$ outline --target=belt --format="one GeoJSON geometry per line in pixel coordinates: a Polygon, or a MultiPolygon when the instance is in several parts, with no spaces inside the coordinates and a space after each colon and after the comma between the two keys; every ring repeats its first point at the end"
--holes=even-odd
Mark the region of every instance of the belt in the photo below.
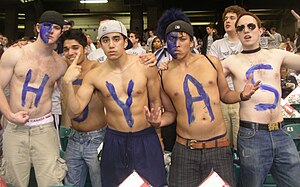
{"type": "Polygon", "coordinates": [[[183,145],[189,148],[190,149],[203,149],[210,148],[221,147],[225,147],[230,145],[230,142],[228,138],[220,138],[215,140],[207,141],[191,139],[186,139],[177,135],[176,141],[182,145],[183,145]]]}
{"type": "Polygon", "coordinates": [[[254,122],[240,121],[240,126],[243,127],[252,129],[257,130],[263,130],[272,131],[281,129],[283,125],[281,122],[274,122],[266,124],[256,123],[254,122]]]}

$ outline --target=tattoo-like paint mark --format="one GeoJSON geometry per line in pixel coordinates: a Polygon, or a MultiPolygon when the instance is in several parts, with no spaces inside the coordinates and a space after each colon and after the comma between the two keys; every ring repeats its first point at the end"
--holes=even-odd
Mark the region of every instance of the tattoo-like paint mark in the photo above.
{"type": "Polygon", "coordinates": [[[120,100],[119,99],[117,95],[114,87],[113,84],[112,84],[107,81],[106,82],[106,86],[112,97],[117,104],[122,108],[126,121],[130,128],[132,128],[134,124],[134,119],[132,118],[132,114],[130,110],[130,106],[132,105],[132,97],[131,95],[133,90],[134,84],[134,83],[131,79],[128,84],[127,93],[128,97],[125,103],[120,100]]]}
{"type": "Polygon", "coordinates": [[[48,22],[44,22],[40,24],[40,36],[42,40],[46,43],[50,42],[49,41],[49,34],[51,33],[52,29],[52,23],[48,22]]]}
{"type": "MultiPolygon", "coordinates": [[[[273,93],[275,97],[273,104],[261,103],[256,105],[255,108],[258,111],[263,111],[269,109],[274,109],[277,107],[279,99],[279,92],[273,87],[268,85],[262,84],[260,84],[260,88],[258,89],[265,90],[269,91],[273,93]]],[[[273,70],[272,66],[268,64],[256,64],[247,70],[246,75],[247,80],[252,72],[253,76],[252,81],[251,79],[252,84],[255,84],[254,77],[254,71],[262,69],[269,70],[273,70]]]]}
{"type": "MultiPolygon", "coordinates": [[[[82,116],[80,117],[78,117],[71,119],[79,123],[82,122],[87,119],[89,110],[88,108],[88,104],[83,111],[82,114],[82,116]]],[[[78,79],[76,80],[71,84],[76,85],[82,85],[82,79],[78,79]]]]}
{"type": "Polygon", "coordinates": [[[176,47],[177,43],[179,36],[178,38],[178,33],[174,32],[171,32],[167,34],[167,49],[171,56],[175,59],[177,59],[177,54],[174,53],[174,51],[178,48],[176,47]]]}
{"type": "Polygon", "coordinates": [[[26,75],[25,81],[23,85],[22,94],[22,106],[24,107],[26,103],[26,98],[27,92],[32,92],[36,94],[35,103],[34,101],[34,106],[37,107],[43,93],[44,88],[49,78],[49,77],[46,73],[39,88],[35,88],[28,86],[29,81],[30,82],[32,74],[32,70],[30,68],[26,75]]]}
{"type": "Polygon", "coordinates": [[[201,101],[203,100],[206,107],[208,111],[212,122],[215,118],[210,104],[210,99],[209,97],[203,88],[203,86],[192,76],[188,74],[185,77],[183,85],[183,87],[185,95],[186,104],[186,108],[188,115],[188,124],[191,124],[195,119],[195,117],[193,113],[194,109],[193,108],[193,103],[196,102],[201,101]],[[188,85],[188,81],[190,81],[197,89],[199,96],[195,97],[192,97],[192,95],[190,93],[188,85]]]}

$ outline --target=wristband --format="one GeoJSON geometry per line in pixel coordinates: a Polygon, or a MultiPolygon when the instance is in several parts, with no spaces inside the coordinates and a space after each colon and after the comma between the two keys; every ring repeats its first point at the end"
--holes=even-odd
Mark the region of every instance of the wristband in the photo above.
{"type": "Polygon", "coordinates": [[[243,96],[243,91],[242,93],[241,91],[240,96],[241,101],[244,101],[249,100],[243,96]]]}

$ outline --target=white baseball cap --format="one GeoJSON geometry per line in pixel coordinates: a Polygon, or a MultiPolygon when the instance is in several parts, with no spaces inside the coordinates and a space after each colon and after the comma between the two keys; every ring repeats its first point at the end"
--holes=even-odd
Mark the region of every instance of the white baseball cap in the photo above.
{"type": "Polygon", "coordinates": [[[126,48],[125,48],[126,50],[132,48],[133,45],[131,41],[128,37],[127,34],[127,30],[125,26],[119,21],[113,20],[108,20],[101,24],[100,25],[98,31],[98,38],[101,39],[104,35],[115,32],[120,33],[127,38],[128,44],[126,48]]]}

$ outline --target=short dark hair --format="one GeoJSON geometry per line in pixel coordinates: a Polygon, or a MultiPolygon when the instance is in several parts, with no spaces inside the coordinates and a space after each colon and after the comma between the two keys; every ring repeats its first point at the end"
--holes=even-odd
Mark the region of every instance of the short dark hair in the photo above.
{"type": "Polygon", "coordinates": [[[243,13],[247,11],[243,8],[237,5],[233,5],[231,6],[230,6],[226,8],[225,9],[222,15],[222,20],[224,21],[226,14],[231,12],[237,14],[237,18],[238,17],[243,13]]]}
{"type": "Polygon", "coordinates": [[[102,16],[101,16],[99,20],[99,22],[106,20],[116,20],[114,17],[106,15],[102,16]]]}
{"type": "Polygon", "coordinates": [[[140,42],[141,38],[138,32],[134,31],[130,31],[129,34],[131,34],[131,33],[135,35],[135,39],[136,37],[140,42]]]}
{"type": "Polygon", "coordinates": [[[62,38],[62,42],[63,44],[65,40],[72,40],[72,39],[77,41],[78,43],[84,47],[86,47],[88,45],[86,36],[85,35],[80,29],[73,29],[65,31],[61,37],[62,38]]]}
{"type": "Polygon", "coordinates": [[[261,21],[256,15],[251,12],[245,12],[241,14],[237,19],[235,23],[235,27],[237,27],[237,24],[241,17],[248,15],[252,17],[256,20],[258,28],[261,28],[261,21]]]}

